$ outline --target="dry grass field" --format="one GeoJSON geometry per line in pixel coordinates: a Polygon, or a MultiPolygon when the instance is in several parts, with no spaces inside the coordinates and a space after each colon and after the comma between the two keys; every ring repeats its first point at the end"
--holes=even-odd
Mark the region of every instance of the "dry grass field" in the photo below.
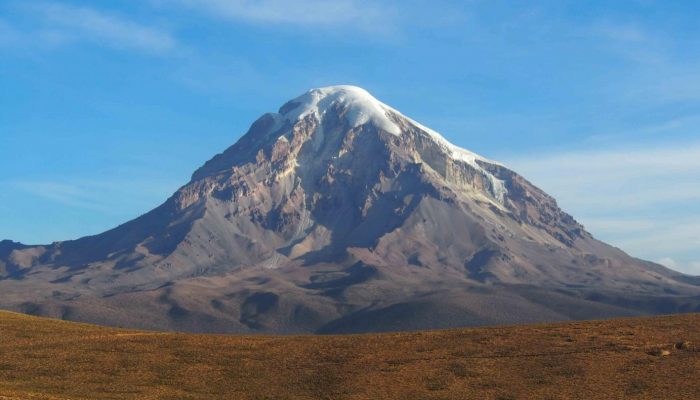
{"type": "Polygon", "coordinates": [[[130,331],[45,319],[10,313],[0,313],[0,399],[198,399],[202,398],[243,399],[597,399],[634,398],[663,399],[700,399],[700,352],[692,345],[700,342],[700,315],[693,314],[659,317],[580,322],[530,326],[464,329],[409,333],[333,336],[290,336],[286,337],[195,335],[130,331]]]}

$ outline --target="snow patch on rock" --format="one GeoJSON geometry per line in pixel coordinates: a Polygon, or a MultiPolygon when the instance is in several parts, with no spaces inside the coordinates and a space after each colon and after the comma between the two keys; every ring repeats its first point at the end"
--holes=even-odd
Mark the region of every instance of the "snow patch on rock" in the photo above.
{"type": "MultiPolygon", "coordinates": [[[[477,154],[452,144],[439,133],[407,117],[397,110],[379,101],[364,89],[355,86],[341,85],[313,89],[289,102],[296,107],[281,113],[283,119],[293,124],[309,115],[314,115],[318,121],[322,121],[327,112],[339,108],[345,110],[345,118],[351,129],[369,123],[382,130],[399,137],[402,133],[401,127],[393,120],[400,117],[426,134],[442,148],[453,160],[464,162],[471,166],[487,177],[491,183],[493,193],[497,200],[502,203],[507,192],[504,182],[483,168],[479,162],[502,165],[477,154]]],[[[323,129],[321,124],[318,129],[323,129]]]]}
{"type": "Polygon", "coordinates": [[[392,134],[401,135],[401,130],[387,115],[388,106],[380,102],[365,90],[356,86],[340,85],[313,89],[292,101],[297,107],[283,114],[286,119],[293,122],[302,119],[312,113],[320,122],[328,110],[338,105],[342,106],[347,109],[345,117],[350,127],[354,128],[370,122],[376,127],[392,134]]]}

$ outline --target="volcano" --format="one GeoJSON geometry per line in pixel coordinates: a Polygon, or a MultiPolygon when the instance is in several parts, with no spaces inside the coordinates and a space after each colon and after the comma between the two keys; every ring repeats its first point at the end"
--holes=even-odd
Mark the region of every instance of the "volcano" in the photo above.
{"type": "Polygon", "coordinates": [[[406,330],[551,321],[694,311],[700,310],[700,287],[697,279],[633,257],[594,238],[550,196],[507,167],[449,143],[443,136],[411,119],[356,86],[337,86],[313,89],[283,105],[277,113],[263,114],[239,141],[201,166],[187,183],[156,209],[102,234],[36,247],[8,241],[0,242],[0,307],[20,312],[114,326],[200,332],[329,333],[406,330]]]}

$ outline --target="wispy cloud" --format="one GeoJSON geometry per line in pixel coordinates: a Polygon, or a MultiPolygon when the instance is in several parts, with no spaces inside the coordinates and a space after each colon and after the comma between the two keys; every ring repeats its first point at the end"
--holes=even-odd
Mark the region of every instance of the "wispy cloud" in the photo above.
{"type": "Polygon", "coordinates": [[[693,275],[700,275],[700,261],[692,261],[688,263],[681,263],[677,262],[674,258],[668,257],[664,257],[654,261],[669,268],[687,273],[693,275]]]}
{"type": "Polygon", "coordinates": [[[597,236],[637,256],[659,261],[673,259],[677,268],[689,272],[699,272],[695,263],[700,257],[700,220],[691,217],[700,211],[700,143],[689,143],[683,146],[586,151],[549,155],[538,155],[508,160],[507,164],[554,196],[562,207],[580,220],[597,236]]]}
{"type": "Polygon", "coordinates": [[[21,191],[28,195],[34,196],[69,207],[94,211],[105,214],[118,213],[127,208],[136,208],[145,209],[164,199],[177,187],[177,183],[160,180],[114,179],[110,180],[100,180],[75,178],[77,179],[49,180],[29,180],[0,182],[0,186],[7,190],[21,191]]]}
{"type": "Polygon", "coordinates": [[[607,20],[605,21],[599,21],[594,23],[586,29],[586,32],[594,36],[598,36],[606,40],[621,43],[640,43],[649,41],[650,37],[647,31],[639,26],[632,24],[615,22],[607,20]]]}
{"type": "Polygon", "coordinates": [[[589,151],[575,152],[530,158],[513,158],[509,162],[516,170],[521,171],[532,178],[546,189],[560,193],[560,200],[571,205],[605,206],[613,210],[622,208],[646,206],[664,202],[675,202],[700,200],[700,187],[697,183],[697,178],[700,174],[700,143],[693,143],[680,147],[670,147],[589,151]]]}
{"type": "Polygon", "coordinates": [[[200,10],[214,16],[234,20],[300,26],[327,27],[354,27],[367,31],[385,31],[391,28],[396,16],[396,10],[385,3],[380,2],[360,0],[338,0],[334,1],[314,0],[176,0],[181,4],[190,8],[200,10]]]}
{"type": "Polygon", "coordinates": [[[625,235],[617,239],[617,243],[624,248],[628,249],[639,254],[649,254],[650,250],[658,254],[668,254],[695,253],[696,257],[700,257],[700,219],[689,216],[683,217],[671,217],[669,221],[659,220],[651,220],[652,226],[646,229],[642,229],[625,235]]]}
{"type": "Polygon", "coordinates": [[[700,99],[700,60],[696,51],[692,50],[687,37],[647,24],[624,23],[607,20],[596,22],[584,29],[585,33],[594,38],[599,38],[601,47],[613,52],[629,63],[619,83],[610,86],[610,90],[626,101],[651,104],[667,104],[671,102],[694,101],[700,99]]]}
{"type": "Polygon", "coordinates": [[[72,184],[56,182],[40,181],[26,181],[22,182],[13,182],[14,187],[27,193],[68,206],[101,211],[107,211],[108,207],[100,201],[94,192],[83,186],[72,184]]]}
{"type": "Polygon", "coordinates": [[[172,34],[165,30],[134,21],[122,16],[87,7],[74,6],[58,2],[33,2],[31,3],[18,3],[17,9],[35,20],[31,27],[23,29],[0,23],[0,33],[6,32],[14,43],[31,46],[60,45],[83,42],[89,42],[118,49],[136,50],[154,54],[163,54],[177,49],[178,43],[172,34]]]}

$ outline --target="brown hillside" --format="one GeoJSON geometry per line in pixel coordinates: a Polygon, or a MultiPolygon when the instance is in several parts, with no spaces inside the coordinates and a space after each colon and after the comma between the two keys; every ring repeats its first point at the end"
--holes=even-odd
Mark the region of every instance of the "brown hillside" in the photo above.
{"type": "Polygon", "coordinates": [[[661,317],[579,322],[530,326],[467,329],[408,333],[331,336],[231,336],[176,334],[113,329],[0,312],[0,399],[122,399],[187,399],[210,398],[245,399],[482,399],[566,398],[599,399],[623,398],[676,399],[700,398],[700,383],[697,379],[700,355],[693,344],[700,343],[700,314],[691,314],[661,317]]]}

